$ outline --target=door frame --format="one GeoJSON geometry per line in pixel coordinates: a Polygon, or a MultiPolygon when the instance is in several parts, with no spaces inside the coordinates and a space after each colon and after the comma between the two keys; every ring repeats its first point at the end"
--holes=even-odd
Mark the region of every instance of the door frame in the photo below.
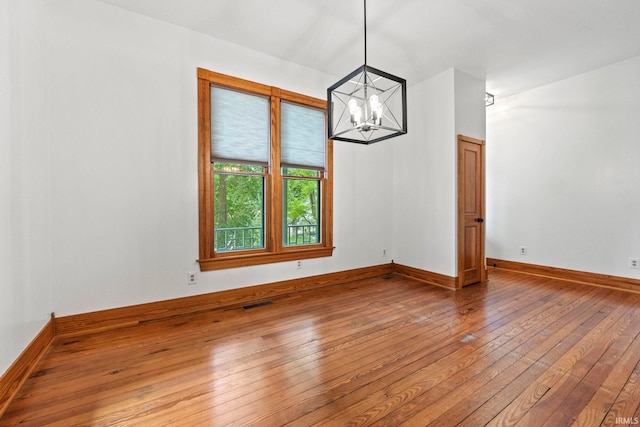
{"type": "Polygon", "coordinates": [[[479,255],[481,268],[480,269],[480,283],[487,281],[487,273],[485,253],[485,229],[486,225],[485,216],[486,196],[485,189],[486,185],[485,162],[485,141],[463,135],[458,135],[457,138],[457,234],[457,269],[456,288],[461,289],[464,283],[464,237],[465,231],[464,220],[464,197],[462,185],[463,158],[461,155],[461,145],[464,143],[470,143],[479,145],[480,150],[482,183],[481,192],[481,213],[483,221],[480,226],[480,248],[479,255]]]}

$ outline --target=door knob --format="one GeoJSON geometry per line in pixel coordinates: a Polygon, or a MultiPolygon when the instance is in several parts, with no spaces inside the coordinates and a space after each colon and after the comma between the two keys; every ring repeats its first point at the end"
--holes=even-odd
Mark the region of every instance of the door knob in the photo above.
{"type": "Polygon", "coordinates": [[[476,218],[476,222],[481,223],[485,222],[484,221],[484,219],[482,218],[476,218]]]}

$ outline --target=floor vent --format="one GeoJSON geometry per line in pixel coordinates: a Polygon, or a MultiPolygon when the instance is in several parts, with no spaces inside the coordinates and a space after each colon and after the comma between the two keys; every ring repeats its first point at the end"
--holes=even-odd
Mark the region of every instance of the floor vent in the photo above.
{"type": "Polygon", "coordinates": [[[244,310],[248,310],[256,308],[273,304],[273,301],[269,301],[271,300],[267,301],[259,302],[253,304],[242,306],[243,311],[244,310]]]}

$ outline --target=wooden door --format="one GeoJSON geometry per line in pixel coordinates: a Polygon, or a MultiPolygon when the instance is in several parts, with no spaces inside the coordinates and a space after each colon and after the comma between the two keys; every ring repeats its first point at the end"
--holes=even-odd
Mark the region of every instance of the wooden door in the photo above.
{"type": "Polygon", "coordinates": [[[485,209],[484,160],[484,141],[460,135],[458,135],[458,172],[457,176],[458,184],[458,286],[465,286],[486,280],[485,253],[485,230],[484,213],[485,209]]]}

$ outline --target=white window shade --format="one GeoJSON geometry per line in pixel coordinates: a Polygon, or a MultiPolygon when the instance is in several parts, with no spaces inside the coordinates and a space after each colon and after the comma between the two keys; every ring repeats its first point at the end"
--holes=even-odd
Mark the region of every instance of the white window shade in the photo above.
{"type": "Polygon", "coordinates": [[[268,98],[214,86],[211,86],[211,161],[269,164],[271,126],[270,121],[270,102],[268,98]]]}
{"type": "Polygon", "coordinates": [[[281,167],[304,168],[324,170],[325,166],[325,150],[326,142],[325,115],[323,110],[313,108],[285,102],[281,102],[281,167]]]}

